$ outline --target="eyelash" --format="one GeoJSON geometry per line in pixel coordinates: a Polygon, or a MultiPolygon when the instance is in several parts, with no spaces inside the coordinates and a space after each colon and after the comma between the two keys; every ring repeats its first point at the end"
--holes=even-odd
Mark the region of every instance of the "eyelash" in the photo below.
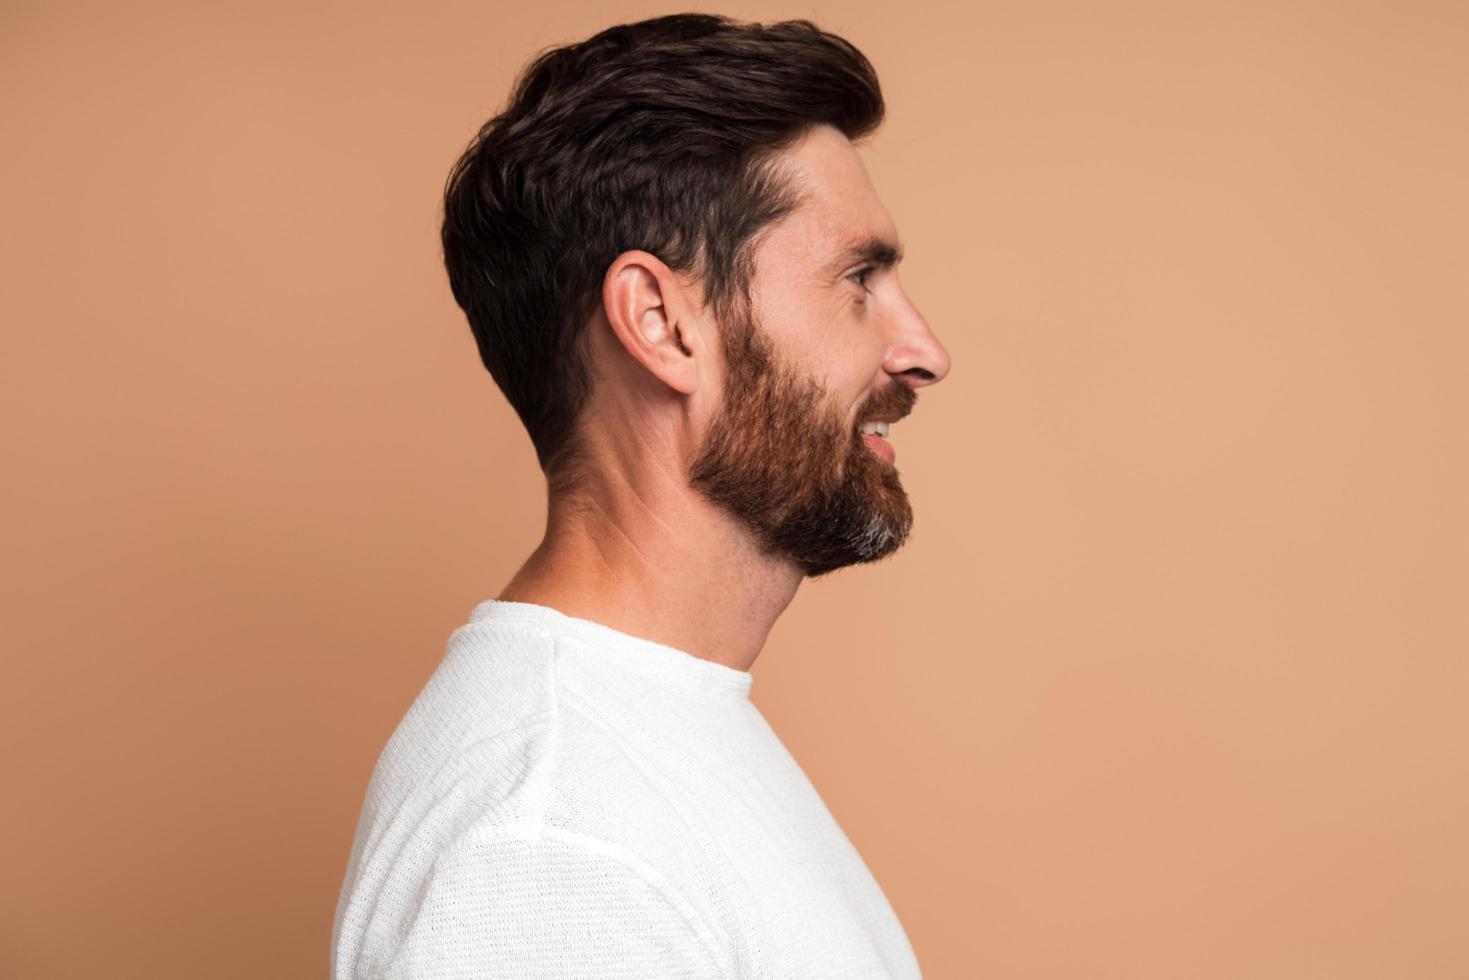
{"type": "MultiPolygon", "coordinates": [[[[852,277],[861,276],[869,276],[877,270],[874,266],[865,266],[849,274],[848,278],[857,281],[852,277]]],[[[867,287],[865,281],[856,283],[860,286],[867,292],[872,292],[867,287]]]]}

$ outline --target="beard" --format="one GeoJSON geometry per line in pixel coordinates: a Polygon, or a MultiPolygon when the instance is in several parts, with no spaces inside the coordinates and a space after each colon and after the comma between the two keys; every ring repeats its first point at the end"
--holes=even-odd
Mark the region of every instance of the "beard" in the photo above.
{"type": "Polygon", "coordinates": [[[907,415],[917,398],[909,386],[892,382],[866,402],[854,423],[849,424],[818,382],[781,361],[748,308],[735,315],[732,329],[722,330],[727,379],[724,401],[690,470],[691,485],[741,519],[753,530],[763,553],[780,555],[796,563],[808,578],[885,557],[905,543],[912,525],[912,509],[894,465],[871,451],[860,436],[860,423],[874,415],[907,415]]]}

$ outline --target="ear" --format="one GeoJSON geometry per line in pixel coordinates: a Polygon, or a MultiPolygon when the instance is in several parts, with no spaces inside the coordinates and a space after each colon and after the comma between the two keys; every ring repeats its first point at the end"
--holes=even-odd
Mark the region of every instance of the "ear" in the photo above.
{"type": "Polygon", "coordinates": [[[645,251],[632,250],[620,254],[609,267],[603,281],[602,298],[605,314],[612,332],[627,353],[667,385],[685,394],[691,394],[698,386],[702,342],[697,325],[691,323],[683,283],[660,259],[645,251]]]}

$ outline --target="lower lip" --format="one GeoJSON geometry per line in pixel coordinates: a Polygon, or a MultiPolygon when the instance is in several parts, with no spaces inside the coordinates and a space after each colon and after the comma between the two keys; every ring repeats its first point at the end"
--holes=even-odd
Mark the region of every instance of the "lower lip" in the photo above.
{"type": "Polygon", "coordinates": [[[891,463],[895,461],[895,452],[891,444],[881,436],[874,434],[863,434],[862,438],[865,444],[877,455],[891,463]]]}

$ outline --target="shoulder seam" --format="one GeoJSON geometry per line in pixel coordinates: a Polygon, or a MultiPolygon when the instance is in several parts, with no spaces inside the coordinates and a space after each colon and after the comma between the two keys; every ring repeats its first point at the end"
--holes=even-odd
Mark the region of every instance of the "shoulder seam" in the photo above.
{"type": "Polygon", "coordinates": [[[553,643],[546,678],[545,694],[549,719],[549,727],[545,757],[539,763],[528,808],[529,813],[536,824],[544,825],[546,811],[548,807],[557,764],[559,760],[562,735],[561,707],[558,678],[558,651],[553,643]]]}

